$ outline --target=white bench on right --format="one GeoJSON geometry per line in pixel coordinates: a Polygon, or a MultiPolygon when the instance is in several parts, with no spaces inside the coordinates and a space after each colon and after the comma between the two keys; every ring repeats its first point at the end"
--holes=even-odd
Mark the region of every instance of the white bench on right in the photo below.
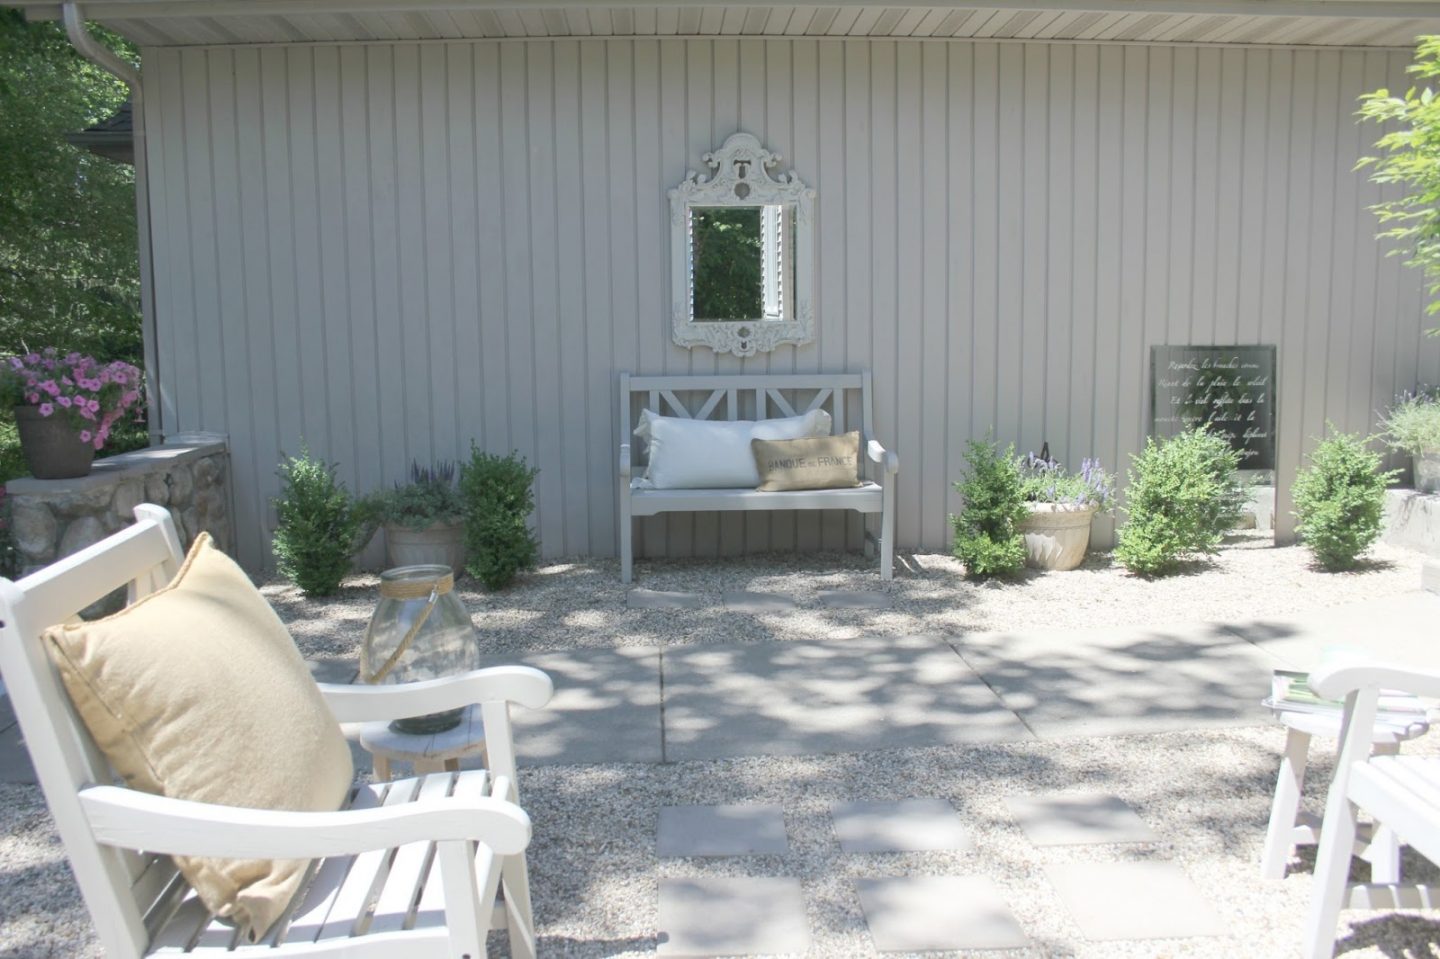
{"type": "MultiPolygon", "coordinates": [[[[711,511],[848,510],[880,517],[879,553],[881,579],[893,579],[894,519],[894,478],[900,467],[897,454],[884,448],[874,436],[870,372],[827,374],[634,376],[620,373],[619,526],[622,583],[633,580],[633,518],[673,512],[711,511]],[[853,488],[768,492],[745,488],[705,489],[667,489],[637,488],[632,480],[643,473],[643,466],[632,455],[632,433],[644,408],[663,415],[702,419],[729,420],[792,416],[823,407],[832,417],[832,434],[839,435],[855,427],[846,425],[847,400],[858,400],[862,455],[861,485],[853,488]]],[[[872,538],[867,528],[867,547],[872,538]]]]}

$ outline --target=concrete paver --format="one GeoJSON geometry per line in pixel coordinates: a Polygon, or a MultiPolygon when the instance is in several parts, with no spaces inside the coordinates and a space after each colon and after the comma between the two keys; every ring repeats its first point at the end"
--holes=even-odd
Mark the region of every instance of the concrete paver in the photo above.
{"type": "Polygon", "coordinates": [[[1177,938],[1224,935],[1227,928],[1180,866],[1170,862],[1053,863],[1044,867],[1049,880],[1086,939],[1097,940],[1177,938]]]}
{"type": "Polygon", "coordinates": [[[661,857],[717,857],[751,855],[783,855],[789,850],[783,812],[780,806],[748,803],[716,806],[667,806],[660,809],[657,836],[657,855],[661,857]]]}
{"type": "Polygon", "coordinates": [[[972,851],[976,844],[951,803],[943,799],[907,799],[898,801],[844,802],[831,804],[831,818],[842,853],[875,853],[944,850],[972,851]]]}
{"type": "Polygon", "coordinates": [[[884,952],[915,952],[949,950],[1024,948],[1028,943],[1027,936],[1006,905],[1000,889],[990,878],[979,876],[908,876],[856,879],[856,890],[876,950],[884,952]]]}
{"type": "Polygon", "coordinates": [[[800,879],[740,877],[736,878],[662,879],[659,884],[657,956],[725,956],[751,954],[799,954],[807,951],[811,940],[800,879]]]}
{"type": "Polygon", "coordinates": [[[1130,807],[1117,797],[1101,793],[1087,792],[1064,792],[1035,796],[1014,796],[1006,798],[1006,804],[1030,842],[1038,846],[1058,846],[1092,844],[1159,842],[1160,838],[1130,807]]]}

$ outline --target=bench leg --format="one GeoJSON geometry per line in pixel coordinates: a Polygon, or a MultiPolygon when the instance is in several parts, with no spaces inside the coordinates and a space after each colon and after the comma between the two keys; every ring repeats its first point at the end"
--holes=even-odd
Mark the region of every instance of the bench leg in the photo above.
{"type": "Polygon", "coordinates": [[[631,516],[629,500],[626,494],[629,490],[622,490],[620,506],[620,559],[622,584],[628,585],[633,581],[633,521],[631,516]]]}
{"type": "MultiPolygon", "coordinates": [[[[892,482],[886,482],[883,491],[883,503],[880,551],[880,571],[883,582],[893,580],[894,516],[894,492],[892,482]]],[[[893,481],[893,477],[888,478],[893,481]]]]}
{"type": "Polygon", "coordinates": [[[1299,808],[1311,736],[1293,729],[1289,729],[1284,753],[1277,778],[1271,813],[1261,860],[1261,874],[1264,879],[1283,880],[1293,847],[1292,838],[1299,808]]]}

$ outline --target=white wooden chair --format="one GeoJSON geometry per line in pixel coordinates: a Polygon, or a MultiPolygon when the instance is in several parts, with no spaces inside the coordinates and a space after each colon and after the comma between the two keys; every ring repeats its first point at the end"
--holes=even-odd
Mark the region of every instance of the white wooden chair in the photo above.
{"type": "Polygon", "coordinates": [[[1376,830],[1392,831],[1398,841],[1440,864],[1440,759],[1423,756],[1371,753],[1372,734],[1380,689],[1399,689],[1424,697],[1440,697],[1440,670],[1421,670],[1377,664],[1340,663],[1311,673],[1311,687],[1323,697],[1345,700],[1339,753],[1319,838],[1312,902],[1302,950],[1306,959],[1331,959],[1334,952],[1334,937],[1341,909],[1435,908],[1440,905],[1440,887],[1399,883],[1349,884],[1348,879],[1358,827],[1358,812],[1363,809],[1374,821],[1376,830]]]}
{"type": "Polygon", "coordinates": [[[491,926],[508,925],[511,954],[533,957],[535,943],[524,851],[530,839],[530,820],[518,805],[509,703],[539,708],[549,700],[553,687],[546,674],[522,666],[487,669],[443,680],[389,687],[320,686],[338,722],[393,719],[479,703],[486,726],[490,768],[357,787],[346,810],[330,813],[266,811],[183,801],[122,788],[75,711],[40,642],[41,632],[127,583],[130,602],[168,583],[184,557],[168,511],[148,504],[136,507],[137,524],[17,582],[0,579],[0,669],[71,866],[107,956],[117,959],[188,954],[424,959],[480,959],[491,926]],[[314,866],[286,914],[261,944],[238,944],[235,928],[214,920],[176,871],[169,855],[250,858],[314,858],[314,866]]]}

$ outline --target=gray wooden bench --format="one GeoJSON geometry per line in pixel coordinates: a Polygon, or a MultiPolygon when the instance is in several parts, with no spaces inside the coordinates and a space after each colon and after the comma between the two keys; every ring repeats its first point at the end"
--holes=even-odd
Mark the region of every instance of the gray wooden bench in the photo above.
{"type": "MultiPolygon", "coordinates": [[[[620,550],[622,583],[633,581],[633,518],[673,512],[706,511],[846,510],[881,516],[878,542],[881,578],[893,579],[894,511],[894,478],[899,466],[897,453],[885,449],[874,437],[870,372],[831,374],[640,376],[620,373],[620,439],[619,464],[620,550]],[[853,488],[773,492],[742,488],[704,489],[659,489],[634,487],[632,480],[645,470],[638,457],[632,458],[632,434],[643,409],[662,415],[719,420],[758,419],[801,414],[818,408],[823,408],[832,416],[832,431],[836,436],[854,428],[853,417],[858,409],[862,449],[862,485],[853,488]]],[[[867,546],[875,539],[866,528],[867,546]]]]}

